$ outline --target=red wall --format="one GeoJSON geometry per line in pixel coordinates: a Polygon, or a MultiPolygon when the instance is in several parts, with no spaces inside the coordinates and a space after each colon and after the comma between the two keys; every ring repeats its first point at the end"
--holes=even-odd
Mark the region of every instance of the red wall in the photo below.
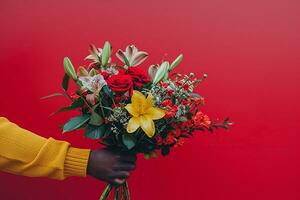
{"type": "MultiPolygon", "coordinates": [[[[300,63],[300,3],[296,0],[211,0],[119,1],[115,0],[105,1],[98,0],[82,1],[36,1],[0,0],[0,41],[1,95],[0,114],[28,129],[47,137],[51,136],[69,141],[76,147],[97,147],[96,142],[84,140],[80,132],[62,136],[57,126],[63,123],[69,116],[65,115],[49,117],[50,113],[67,102],[60,98],[43,102],[40,97],[60,90],[60,83],[63,73],[62,60],[64,56],[69,56],[78,67],[87,52],[88,43],[94,43],[99,46],[106,40],[110,41],[115,50],[132,43],[149,52],[150,56],[143,66],[159,62],[164,58],[172,60],[180,53],[184,53],[184,60],[178,71],[188,73],[193,71],[200,75],[203,71],[210,76],[197,90],[206,97],[207,103],[205,110],[212,118],[231,116],[235,124],[229,131],[219,131],[212,135],[199,133],[182,147],[173,151],[169,157],[145,161],[142,157],[138,161],[138,167],[129,180],[133,200],[168,199],[231,200],[300,199],[299,187],[300,169],[299,131],[300,63]]],[[[74,178],[61,182],[39,178],[29,178],[0,173],[0,199],[96,199],[105,185],[91,178],[74,178]]]]}

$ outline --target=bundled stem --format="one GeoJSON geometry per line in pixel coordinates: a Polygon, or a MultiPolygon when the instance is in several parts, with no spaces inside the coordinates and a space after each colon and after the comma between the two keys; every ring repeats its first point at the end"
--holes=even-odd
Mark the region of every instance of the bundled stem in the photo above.
{"type": "Polygon", "coordinates": [[[129,191],[128,182],[126,181],[123,185],[119,186],[113,186],[112,184],[108,184],[107,186],[102,193],[99,199],[100,200],[108,200],[109,197],[113,189],[114,189],[114,200],[130,200],[130,195],[129,191]]]}

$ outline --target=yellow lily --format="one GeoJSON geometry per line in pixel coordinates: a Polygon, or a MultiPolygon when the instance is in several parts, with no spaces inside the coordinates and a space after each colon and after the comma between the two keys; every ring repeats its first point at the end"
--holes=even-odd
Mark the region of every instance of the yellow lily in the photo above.
{"type": "Polygon", "coordinates": [[[132,133],[136,131],[140,126],[149,138],[153,137],[155,133],[155,125],[153,121],[153,120],[157,120],[163,118],[165,114],[165,112],[161,109],[153,106],[153,97],[150,93],[146,98],[141,92],[134,90],[131,99],[131,104],[126,104],[125,108],[132,116],[132,117],[129,121],[127,128],[127,133],[132,133]]]}

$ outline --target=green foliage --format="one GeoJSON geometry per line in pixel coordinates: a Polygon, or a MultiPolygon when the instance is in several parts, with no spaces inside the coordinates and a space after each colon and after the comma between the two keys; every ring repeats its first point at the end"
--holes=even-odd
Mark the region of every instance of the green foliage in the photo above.
{"type": "Polygon", "coordinates": [[[93,68],[92,68],[89,73],[90,76],[92,77],[96,75],[97,75],[97,71],[93,68]]]}
{"type": "Polygon", "coordinates": [[[183,56],[181,53],[172,63],[170,66],[169,71],[173,70],[178,64],[180,64],[183,58],[183,56]]]}
{"type": "Polygon", "coordinates": [[[136,144],[136,142],[137,142],[135,137],[134,134],[124,134],[123,133],[122,138],[124,144],[128,149],[129,150],[133,148],[136,144]]]}
{"type": "Polygon", "coordinates": [[[157,84],[158,83],[164,78],[166,73],[168,73],[169,63],[166,61],[162,63],[158,69],[155,76],[153,80],[153,84],[157,84]]]}
{"type": "Polygon", "coordinates": [[[99,139],[103,137],[104,137],[108,127],[105,125],[104,124],[100,126],[98,126],[90,125],[90,124],[86,127],[85,132],[85,137],[93,139],[99,139]]]}
{"type": "Polygon", "coordinates": [[[83,114],[85,115],[78,116],[71,118],[65,125],[64,123],[63,129],[63,133],[72,131],[77,129],[84,125],[90,118],[90,115],[88,114],[83,114]]]}
{"type": "Polygon", "coordinates": [[[51,115],[57,114],[63,112],[65,112],[77,109],[83,107],[84,103],[84,100],[80,98],[78,99],[76,99],[70,106],[61,108],[55,112],[54,111],[51,115]]]}
{"type": "Polygon", "coordinates": [[[94,111],[94,113],[93,111],[90,119],[89,124],[93,125],[98,126],[102,125],[104,121],[103,117],[99,115],[99,114],[94,111]]]}
{"type": "Polygon", "coordinates": [[[111,46],[109,42],[107,41],[106,41],[103,48],[102,53],[102,58],[101,62],[103,66],[106,66],[107,62],[108,63],[111,53],[111,46]]]}
{"type": "Polygon", "coordinates": [[[77,80],[77,76],[74,68],[73,65],[68,57],[65,57],[64,60],[64,67],[66,74],[74,80],[77,80]]]}
{"type": "Polygon", "coordinates": [[[202,97],[198,94],[194,93],[190,93],[190,95],[197,98],[201,98],[202,97]]]}
{"type": "Polygon", "coordinates": [[[104,85],[102,89],[105,94],[111,98],[113,98],[113,93],[111,89],[107,87],[109,86],[105,85],[105,87],[104,85]]]}
{"type": "Polygon", "coordinates": [[[130,64],[126,56],[124,56],[124,61],[127,67],[131,66],[130,65],[130,64]]]}
{"type": "Polygon", "coordinates": [[[149,153],[144,153],[144,158],[147,160],[149,160],[151,156],[150,155],[149,153]]]}
{"type": "Polygon", "coordinates": [[[161,154],[164,156],[168,155],[170,151],[170,146],[166,145],[165,145],[161,147],[161,154]]]}
{"type": "Polygon", "coordinates": [[[41,98],[42,99],[47,99],[59,96],[65,96],[65,94],[61,93],[54,93],[49,95],[48,95],[41,98]]]}
{"type": "Polygon", "coordinates": [[[83,107],[85,103],[83,99],[81,98],[76,99],[71,105],[70,108],[76,109],[77,108],[83,107]]]}
{"type": "Polygon", "coordinates": [[[62,89],[63,87],[64,91],[67,91],[68,90],[69,82],[70,77],[66,74],[65,74],[62,81],[62,89]]]}
{"type": "Polygon", "coordinates": [[[187,121],[187,118],[183,116],[180,116],[178,120],[176,121],[180,122],[184,122],[187,121]]]}

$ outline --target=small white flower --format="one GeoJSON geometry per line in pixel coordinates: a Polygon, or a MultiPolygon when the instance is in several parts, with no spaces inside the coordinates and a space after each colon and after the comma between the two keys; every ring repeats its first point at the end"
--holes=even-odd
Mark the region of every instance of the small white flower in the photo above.
{"type": "Polygon", "coordinates": [[[117,75],[118,73],[118,71],[115,66],[108,66],[105,71],[109,74],[112,75],[117,75]]]}

